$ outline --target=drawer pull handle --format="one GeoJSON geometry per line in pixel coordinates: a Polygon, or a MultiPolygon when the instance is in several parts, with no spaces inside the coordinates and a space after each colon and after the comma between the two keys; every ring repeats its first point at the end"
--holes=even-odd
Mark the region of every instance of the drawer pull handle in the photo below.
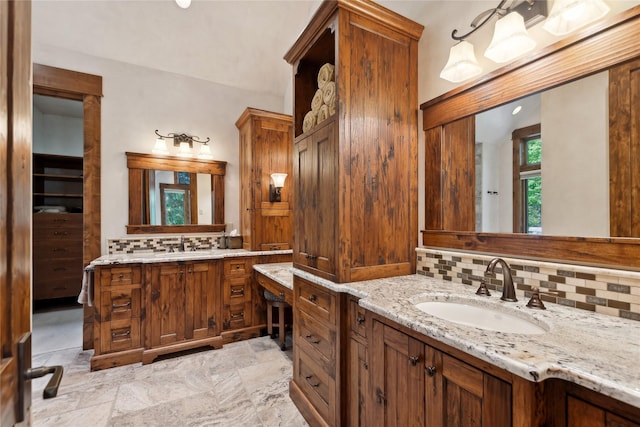
{"type": "Polygon", "coordinates": [[[118,276],[118,280],[122,280],[124,278],[124,274],[120,273],[118,276]]]}
{"type": "Polygon", "coordinates": [[[231,295],[244,295],[244,288],[240,288],[242,289],[231,289],[231,295]]]}
{"type": "Polygon", "coordinates": [[[54,271],[58,272],[59,271],[65,271],[67,270],[66,267],[58,267],[54,268],[54,271]]]}
{"type": "Polygon", "coordinates": [[[131,301],[127,301],[126,303],[120,304],[112,304],[112,308],[122,308],[127,307],[131,305],[131,301]]]}
{"type": "Polygon", "coordinates": [[[306,257],[306,258],[310,260],[314,260],[318,258],[318,256],[308,254],[304,256],[306,257]]]}
{"type": "Polygon", "coordinates": [[[315,294],[311,294],[308,298],[309,301],[313,303],[317,301],[317,296],[315,294]]]}
{"type": "Polygon", "coordinates": [[[242,319],[244,318],[244,312],[239,312],[241,313],[231,314],[231,320],[242,319]]]}
{"type": "Polygon", "coordinates": [[[280,298],[284,298],[283,299],[285,298],[285,293],[282,291],[280,292],[279,293],[280,298]]]}
{"type": "Polygon", "coordinates": [[[315,383],[314,384],[311,380],[313,377],[313,375],[309,375],[305,377],[305,378],[307,382],[310,386],[315,388],[319,387],[320,383],[319,382],[315,383]]]}
{"type": "Polygon", "coordinates": [[[410,355],[409,360],[412,366],[416,366],[420,360],[420,356],[411,356],[410,355]]]}
{"type": "Polygon", "coordinates": [[[66,248],[55,248],[54,247],[53,252],[66,252],[66,248]]]}
{"type": "Polygon", "coordinates": [[[428,376],[432,377],[435,375],[436,371],[436,367],[434,366],[428,366],[425,368],[425,372],[428,376]]]}
{"type": "Polygon", "coordinates": [[[319,344],[320,342],[320,340],[318,338],[314,338],[313,335],[309,334],[305,337],[310,343],[315,344],[319,344]]]}
{"type": "Polygon", "coordinates": [[[54,219],[53,222],[59,223],[63,223],[67,221],[67,219],[65,218],[57,218],[59,219],[54,219]]]}
{"type": "Polygon", "coordinates": [[[126,330],[125,332],[121,333],[112,332],[112,338],[117,338],[126,337],[130,336],[131,333],[130,330],[126,330]]]}
{"type": "Polygon", "coordinates": [[[54,231],[54,233],[52,233],[56,236],[60,236],[60,235],[64,236],[68,235],[68,232],[64,231],[60,232],[61,231],[54,231]]]}
{"type": "Polygon", "coordinates": [[[364,324],[365,320],[364,316],[360,315],[359,315],[356,320],[357,324],[360,325],[364,324]]]}

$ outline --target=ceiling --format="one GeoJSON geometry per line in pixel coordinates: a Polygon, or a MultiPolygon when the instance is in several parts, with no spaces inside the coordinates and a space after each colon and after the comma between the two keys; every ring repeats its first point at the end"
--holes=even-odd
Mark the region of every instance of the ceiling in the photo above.
{"type": "MultiPolygon", "coordinates": [[[[32,11],[33,43],[42,47],[55,46],[68,50],[188,76],[242,89],[282,95],[290,83],[291,68],[282,57],[296,40],[319,5],[319,0],[194,0],[188,9],[180,9],[173,0],[86,0],[82,1],[52,0],[34,0],[32,11]]],[[[407,17],[424,9],[429,1],[410,1],[386,0],[379,3],[407,17]]]]}

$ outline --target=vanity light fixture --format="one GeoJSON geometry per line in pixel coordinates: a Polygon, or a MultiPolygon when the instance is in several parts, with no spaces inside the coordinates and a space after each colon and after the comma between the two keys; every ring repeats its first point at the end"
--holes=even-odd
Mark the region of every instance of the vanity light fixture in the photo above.
{"type": "Polygon", "coordinates": [[[465,40],[496,16],[502,17],[496,22],[494,35],[491,43],[485,52],[486,57],[497,62],[506,62],[531,50],[535,45],[535,41],[529,37],[525,28],[539,22],[545,18],[547,10],[547,0],[512,0],[510,7],[506,6],[509,0],[502,0],[495,8],[487,10],[478,15],[470,24],[471,30],[464,34],[458,36],[458,30],[454,29],[451,35],[452,39],[461,42],[451,48],[448,61],[440,75],[444,79],[456,83],[475,77],[483,72],[475,57],[473,45],[465,40]]]}
{"type": "Polygon", "coordinates": [[[285,173],[272,173],[271,176],[272,182],[269,187],[270,191],[270,202],[281,202],[281,190],[284,185],[285,180],[288,174],[285,173]]]}
{"type": "Polygon", "coordinates": [[[177,156],[184,157],[192,157],[193,155],[192,150],[194,142],[202,144],[198,157],[204,159],[208,159],[212,158],[208,143],[211,139],[201,140],[196,136],[190,136],[185,134],[169,133],[167,136],[159,134],[158,130],[154,130],[157,136],[156,143],[152,152],[156,154],[169,154],[166,144],[166,139],[173,139],[173,145],[178,147],[177,156]]]}
{"type": "Polygon", "coordinates": [[[597,20],[603,17],[608,13],[610,9],[604,1],[600,0],[555,0],[548,19],[544,24],[543,28],[550,33],[557,36],[565,35],[581,27],[597,20]]]}

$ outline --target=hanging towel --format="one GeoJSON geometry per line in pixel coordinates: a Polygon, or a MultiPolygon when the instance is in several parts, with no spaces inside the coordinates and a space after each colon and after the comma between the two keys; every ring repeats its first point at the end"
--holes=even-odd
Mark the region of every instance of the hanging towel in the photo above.
{"type": "Polygon", "coordinates": [[[86,266],[83,272],[83,275],[81,291],[78,297],[78,303],[88,305],[89,307],[93,306],[93,291],[94,269],[92,266],[86,266]]]}

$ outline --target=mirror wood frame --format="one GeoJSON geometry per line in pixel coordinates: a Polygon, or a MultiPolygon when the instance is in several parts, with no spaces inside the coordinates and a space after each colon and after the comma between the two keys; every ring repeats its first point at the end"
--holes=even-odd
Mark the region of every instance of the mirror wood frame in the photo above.
{"type": "MultiPolygon", "coordinates": [[[[468,137],[474,124],[465,123],[475,114],[533,93],[542,91],[605,70],[640,56],[640,6],[636,6],[613,17],[602,21],[524,58],[490,73],[469,84],[461,86],[421,105],[426,148],[425,197],[425,230],[422,230],[423,246],[431,247],[581,264],[607,266],[636,270],[640,269],[640,239],[623,237],[599,238],[473,232],[466,228],[447,227],[445,212],[452,207],[451,195],[445,195],[443,179],[448,174],[457,174],[456,165],[462,156],[455,158],[445,171],[443,155],[450,156],[442,148],[454,139],[454,148],[469,143],[468,137]]],[[[463,221],[469,222],[471,215],[462,214],[463,221]]],[[[616,165],[622,160],[617,152],[616,165]]],[[[459,193],[455,202],[464,199],[459,193]]],[[[628,168],[632,159],[626,158],[628,168]]],[[[466,192],[462,185],[456,189],[466,192]]],[[[468,146],[461,149],[469,152],[468,146]]]]}
{"type": "Polygon", "coordinates": [[[224,215],[224,176],[226,172],[226,162],[213,160],[189,159],[173,156],[165,156],[126,152],[129,175],[129,223],[127,227],[127,234],[176,233],[189,233],[220,232],[225,230],[224,215]],[[212,190],[214,194],[214,213],[213,224],[195,224],[166,226],[168,225],[155,225],[143,224],[144,212],[144,192],[142,187],[144,171],[149,169],[208,174],[212,175],[212,190]]]}

